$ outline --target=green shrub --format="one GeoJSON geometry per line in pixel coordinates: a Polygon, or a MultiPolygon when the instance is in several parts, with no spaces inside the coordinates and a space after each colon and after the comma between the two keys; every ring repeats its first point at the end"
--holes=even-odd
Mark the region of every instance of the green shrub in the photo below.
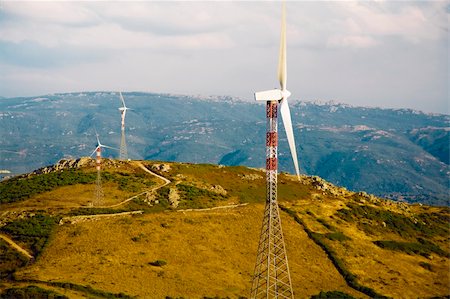
{"type": "Polygon", "coordinates": [[[19,219],[9,223],[1,228],[0,231],[1,231],[9,235],[14,239],[27,245],[33,252],[36,258],[46,245],[51,235],[59,220],[58,218],[52,217],[42,214],[38,214],[33,217],[25,219],[19,219]]]}
{"type": "Polygon", "coordinates": [[[167,264],[168,263],[164,260],[155,260],[157,261],[149,262],[150,265],[154,266],[161,267],[167,264]]]}
{"type": "Polygon", "coordinates": [[[30,285],[32,286],[21,287],[15,288],[11,288],[4,290],[4,292],[0,294],[0,298],[9,299],[68,299],[68,297],[57,293],[53,291],[40,288],[41,287],[30,285]]]}
{"type": "Polygon", "coordinates": [[[439,235],[446,236],[450,231],[448,224],[450,222],[450,218],[448,214],[428,213],[418,215],[417,220],[414,220],[404,215],[381,208],[365,205],[361,205],[353,203],[347,203],[348,208],[341,209],[337,211],[337,216],[346,221],[356,223],[359,228],[369,234],[376,234],[377,228],[394,233],[402,237],[414,237],[418,235],[427,236],[439,235]],[[384,221],[385,227],[381,229],[381,225],[384,221]],[[375,223],[375,226],[370,224],[368,223],[375,223]]]}
{"type": "Polygon", "coordinates": [[[0,203],[8,203],[23,200],[29,198],[34,195],[49,191],[61,186],[77,184],[84,184],[93,183],[97,176],[93,173],[86,173],[70,169],[72,170],[67,170],[32,176],[28,178],[22,178],[20,177],[12,178],[8,180],[0,182],[0,203]]]}
{"type": "Polygon", "coordinates": [[[335,227],[330,224],[326,222],[326,220],[322,218],[317,218],[316,220],[323,225],[323,226],[332,231],[335,231],[336,229],[335,227]]]}
{"type": "Polygon", "coordinates": [[[143,174],[130,175],[129,173],[121,172],[102,172],[102,176],[105,180],[113,182],[118,184],[118,189],[122,191],[126,191],[132,193],[138,192],[144,188],[148,188],[156,184],[151,180],[145,179],[143,174]]]}
{"type": "Polygon", "coordinates": [[[428,271],[434,272],[434,271],[431,264],[424,262],[419,262],[419,265],[425,269],[430,270],[428,271]]]}
{"type": "Polygon", "coordinates": [[[341,232],[331,232],[333,233],[328,233],[324,234],[324,238],[325,237],[330,240],[335,241],[343,241],[350,240],[350,238],[345,235],[341,232]]]}
{"type": "Polygon", "coordinates": [[[11,246],[7,243],[1,239],[0,240],[0,280],[4,278],[10,278],[15,271],[17,269],[26,265],[29,260],[24,256],[15,250],[11,248],[11,246]]]}
{"type": "Polygon", "coordinates": [[[449,253],[443,251],[440,247],[429,241],[419,238],[417,242],[403,242],[388,240],[382,240],[374,241],[374,244],[380,247],[380,248],[397,251],[404,252],[408,254],[416,254],[421,255],[425,257],[429,257],[433,253],[446,257],[450,257],[449,253]]]}
{"type": "Polygon", "coordinates": [[[194,200],[200,197],[207,197],[214,200],[218,200],[226,198],[227,196],[210,191],[206,189],[200,188],[194,186],[182,184],[177,184],[177,188],[182,194],[185,199],[190,200],[194,200]]]}
{"type": "MultiPolygon", "coordinates": [[[[86,286],[76,284],[69,282],[42,281],[29,279],[24,279],[19,282],[36,283],[45,284],[49,286],[73,290],[89,294],[94,296],[86,296],[89,298],[95,297],[96,298],[98,297],[112,299],[122,298],[123,299],[131,299],[135,298],[121,292],[117,294],[95,289],[88,285],[86,286]]],[[[29,298],[34,298],[33,296],[29,298]]],[[[52,298],[51,296],[47,298],[52,298]]]]}

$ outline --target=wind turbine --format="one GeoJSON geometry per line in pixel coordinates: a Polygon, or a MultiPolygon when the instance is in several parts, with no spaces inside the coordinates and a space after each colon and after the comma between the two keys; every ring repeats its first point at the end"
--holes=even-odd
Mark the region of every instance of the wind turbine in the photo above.
{"type": "Polygon", "coordinates": [[[125,134],[125,120],[126,112],[127,110],[131,110],[130,108],[126,107],[124,99],[121,92],[119,92],[120,98],[122,102],[123,107],[118,108],[121,113],[121,139],[119,155],[119,159],[122,160],[127,160],[128,158],[126,141],[125,134]]]}
{"type": "Polygon", "coordinates": [[[299,177],[299,170],[294,138],[292,125],[290,111],[287,99],[291,94],[286,88],[287,78],[286,45],[286,18],[285,5],[283,2],[282,13],[280,47],[278,71],[278,77],[280,85],[280,89],[269,90],[255,93],[255,101],[266,101],[266,115],[267,121],[266,144],[266,203],[253,279],[252,283],[251,298],[293,298],[293,292],[281,223],[277,200],[277,173],[278,123],[277,119],[278,109],[278,105],[280,102],[280,110],[290,149],[297,177],[299,177]]]}
{"type": "Polygon", "coordinates": [[[116,150],[118,149],[105,145],[101,144],[98,133],[96,131],[97,145],[96,147],[90,156],[91,158],[95,153],[96,155],[96,165],[97,175],[95,192],[94,197],[94,201],[92,205],[98,206],[102,203],[104,195],[102,187],[101,178],[101,154],[102,148],[108,148],[116,150]]]}

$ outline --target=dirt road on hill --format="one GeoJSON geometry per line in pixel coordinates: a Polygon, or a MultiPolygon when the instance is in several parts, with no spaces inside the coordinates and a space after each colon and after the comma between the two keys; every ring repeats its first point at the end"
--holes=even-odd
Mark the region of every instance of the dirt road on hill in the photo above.
{"type": "Polygon", "coordinates": [[[147,168],[140,162],[135,162],[133,163],[139,166],[139,167],[148,173],[149,173],[161,179],[165,182],[165,184],[156,188],[157,189],[162,187],[172,182],[166,178],[155,173],[151,171],[147,168]]]}
{"type": "Polygon", "coordinates": [[[117,204],[106,206],[100,207],[103,208],[112,208],[120,206],[142,195],[147,193],[156,191],[156,190],[165,186],[172,182],[166,178],[155,173],[151,171],[142,164],[141,162],[133,161],[131,163],[137,166],[146,172],[164,181],[164,184],[157,186],[156,186],[149,190],[147,190],[131,197],[117,204]]]}
{"type": "Polygon", "coordinates": [[[33,259],[33,256],[26,250],[16,243],[11,239],[7,236],[3,234],[0,234],[0,238],[7,242],[13,248],[17,251],[24,255],[25,256],[30,259],[33,259]]]}

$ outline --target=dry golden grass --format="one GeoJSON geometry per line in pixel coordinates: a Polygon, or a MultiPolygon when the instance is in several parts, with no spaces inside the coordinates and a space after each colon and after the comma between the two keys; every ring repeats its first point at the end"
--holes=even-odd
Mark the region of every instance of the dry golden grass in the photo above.
{"type": "MultiPolygon", "coordinates": [[[[153,214],[115,219],[108,219],[61,226],[58,230],[53,242],[34,265],[21,271],[17,276],[34,279],[71,282],[117,293],[122,292],[142,298],[163,298],[167,296],[184,296],[188,298],[199,298],[203,296],[249,296],[250,287],[263,212],[263,205],[257,204],[228,210],[180,213],[176,212],[153,214]],[[148,264],[160,259],[167,261],[167,265],[159,268],[148,264]]],[[[310,240],[300,226],[283,213],[282,218],[294,289],[297,298],[306,298],[323,290],[340,290],[358,296],[362,295],[349,288],[322,250],[310,240]]]]}
{"type": "MultiPolygon", "coordinates": [[[[115,293],[122,292],[140,298],[162,298],[166,296],[192,298],[200,298],[204,296],[236,297],[249,295],[264,206],[265,181],[263,172],[242,167],[223,167],[208,165],[165,163],[171,166],[171,170],[162,174],[172,180],[171,187],[180,182],[206,189],[219,184],[229,193],[226,199],[213,201],[214,206],[242,202],[250,202],[248,206],[229,209],[206,211],[178,212],[174,211],[123,217],[107,218],[59,226],[49,245],[35,263],[20,270],[16,277],[50,281],[69,282],[115,293]],[[168,263],[161,267],[150,265],[157,260],[164,260],[168,263]],[[254,176],[254,180],[243,179],[243,174],[254,176]]],[[[450,282],[450,262],[448,258],[432,254],[432,258],[381,249],[372,242],[378,240],[415,241],[419,235],[405,239],[390,231],[383,231],[380,223],[369,223],[376,226],[374,235],[368,235],[354,222],[341,220],[335,213],[350,203],[362,202],[369,206],[411,217],[422,213],[441,212],[441,208],[421,206],[410,206],[406,209],[389,201],[362,201],[351,194],[337,197],[306,184],[301,184],[291,176],[280,175],[279,198],[284,205],[297,212],[310,231],[323,234],[339,231],[352,239],[338,241],[324,240],[351,273],[356,275],[359,283],[381,294],[398,298],[412,298],[448,295],[450,282]]],[[[348,286],[324,251],[308,237],[302,226],[295,222],[292,217],[282,212],[283,228],[293,285],[296,298],[307,298],[322,291],[341,291],[359,298],[367,297],[348,286]]],[[[92,184],[62,187],[36,196],[26,201],[2,206],[2,210],[43,209],[61,214],[72,208],[83,206],[92,200],[94,188],[92,184]]],[[[134,195],[117,189],[117,183],[105,182],[105,205],[114,204],[134,195]]],[[[109,160],[104,170],[138,174],[152,177],[137,166],[136,162],[116,164],[109,160]]],[[[431,239],[448,252],[448,236],[436,235],[431,239]]],[[[153,182],[163,183],[153,178],[153,182]]],[[[153,162],[142,162],[149,165],[153,162]]]]}
{"type": "MultiPolygon", "coordinates": [[[[318,233],[327,233],[331,231],[316,219],[323,219],[352,240],[338,241],[324,240],[335,251],[337,255],[344,263],[347,269],[357,277],[359,283],[372,289],[381,294],[395,298],[421,298],[448,295],[450,283],[450,262],[448,258],[432,254],[431,259],[418,255],[410,255],[406,253],[382,249],[375,245],[372,241],[381,240],[388,240],[407,241],[397,235],[387,231],[383,233],[383,228],[379,227],[380,233],[373,235],[368,235],[358,228],[356,223],[343,222],[333,215],[336,210],[342,208],[344,202],[340,199],[329,199],[321,203],[313,202],[298,202],[291,207],[296,210],[309,229],[318,233]],[[431,272],[418,264],[422,262],[431,265],[431,272]]],[[[410,214],[416,212],[425,212],[418,206],[411,207],[411,211],[405,213],[395,205],[386,205],[384,209],[400,213],[410,214]]],[[[441,208],[426,208],[426,212],[439,212],[441,208]]],[[[448,251],[448,247],[443,249],[448,251]]]]}

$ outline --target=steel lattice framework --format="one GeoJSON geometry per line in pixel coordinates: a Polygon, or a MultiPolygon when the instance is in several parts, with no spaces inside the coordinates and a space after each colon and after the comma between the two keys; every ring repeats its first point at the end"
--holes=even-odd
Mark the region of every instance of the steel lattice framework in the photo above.
{"type": "Polygon", "coordinates": [[[266,101],[267,130],[266,137],[266,181],[267,185],[266,196],[266,203],[259,244],[258,248],[256,264],[254,272],[251,294],[251,298],[294,298],[293,293],[291,280],[282,229],[277,199],[277,169],[278,123],[277,119],[278,109],[278,101],[266,101]]]}
{"type": "Polygon", "coordinates": [[[121,113],[121,139],[119,155],[119,159],[122,160],[127,160],[128,158],[126,141],[125,134],[125,116],[126,110],[122,110],[121,113]]]}
{"type": "Polygon", "coordinates": [[[102,186],[101,177],[101,148],[99,145],[96,150],[96,164],[97,176],[95,190],[93,205],[95,206],[99,206],[103,203],[103,199],[104,195],[102,186]]]}

